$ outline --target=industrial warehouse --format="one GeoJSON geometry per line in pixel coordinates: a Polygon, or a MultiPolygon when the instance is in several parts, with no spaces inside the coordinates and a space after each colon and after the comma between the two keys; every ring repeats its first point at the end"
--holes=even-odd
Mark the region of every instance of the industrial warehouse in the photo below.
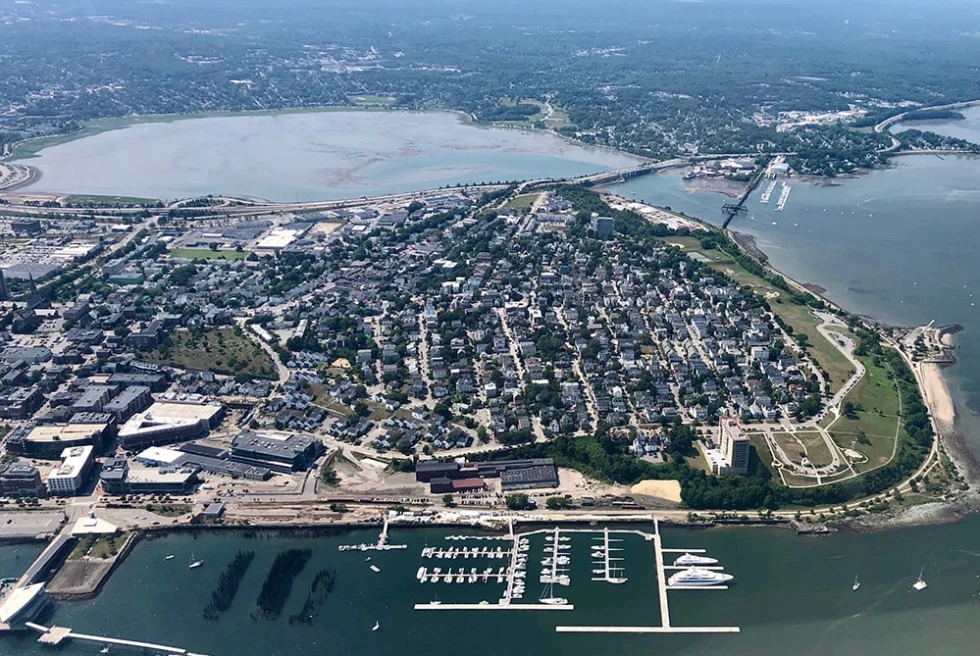
{"type": "Polygon", "coordinates": [[[421,461],[416,463],[416,481],[428,483],[433,494],[472,491],[486,488],[485,478],[500,478],[502,492],[559,487],[558,471],[551,458],[534,459],[473,463],[454,460],[444,461],[421,461]]]}

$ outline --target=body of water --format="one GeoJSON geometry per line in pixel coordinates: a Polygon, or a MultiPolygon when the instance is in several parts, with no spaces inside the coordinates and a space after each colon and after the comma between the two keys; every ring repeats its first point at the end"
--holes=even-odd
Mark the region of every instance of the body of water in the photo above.
{"type": "Polygon", "coordinates": [[[27,161],[43,175],[28,191],[63,193],[116,195],[170,199],[212,194],[242,195],[284,202],[349,198],[436,188],[444,185],[580,175],[636,165],[636,158],[611,151],[577,146],[548,133],[478,127],[461,122],[458,115],[447,113],[332,111],[214,117],[136,124],[47,148],[27,161]]]}
{"type": "Polygon", "coordinates": [[[890,131],[896,133],[909,129],[914,129],[933,132],[966,140],[975,143],[980,143],[980,106],[972,106],[958,111],[966,118],[958,120],[947,120],[913,121],[905,123],[899,123],[891,126],[890,131]]]}
{"type": "MultiPolygon", "coordinates": [[[[373,540],[374,530],[318,539],[246,538],[230,535],[176,536],[142,544],[114,574],[97,600],[54,604],[44,621],[84,632],[153,641],[215,656],[305,656],[319,652],[338,656],[429,653],[436,645],[440,652],[491,656],[504,652],[520,656],[554,652],[570,656],[668,654],[801,654],[975,654],[980,562],[980,516],[956,524],[867,535],[843,534],[828,538],[800,537],[782,529],[663,530],[665,548],[703,547],[738,578],[730,590],[669,592],[671,625],[741,626],[738,635],[582,635],[554,633],[557,625],[658,625],[660,621],[651,543],[634,536],[623,542],[627,583],[617,586],[591,581],[590,536],[573,538],[571,586],[555,590],[576,605],[572,612],[413,611],[413,605],[438,598],[442,603],[495,601],[503,589],[498,584],[419,584],[414,577],[419,566],[498,567],[501,560],[423,560],[419,555],[423,545],[461,545],[441,540],[448,530],[393,530],[393,541],[409,543],[409,550],[373,554],[381,573],[370,571],[362,553],[338,553],[337,544],[373,540]],[[313,548],[314,555],[296,582],[282,615],[277,621],[251,619],[257,594],[276,554],[284,548],[313,548]],[[239,548],[257,552],[230,611],[212,623],[200,614],[223,568],[239,548]],[[313,625],[289,625],[287,617],[301,608],[315,572],[328,566],[337,571],[336,585],[313,625]],[[922,566],[930,588],[918,594],[910,588],[922,566]],[[191,554],[206,561],[203,568],[188,571],[186,563],[191,554]],[[855,574],[862,580],[860,591],[850,591],[855,574]]],[[[544,539],[532,538],[526,601],[535,602],[542,589],[537,580],[544,539]]],[[[3,640],[4,654],[23,656],[48,653],[29,635],[3,640]]],[[[94,653],[99,646],[74,643],[64,653],[94,653]]]]}

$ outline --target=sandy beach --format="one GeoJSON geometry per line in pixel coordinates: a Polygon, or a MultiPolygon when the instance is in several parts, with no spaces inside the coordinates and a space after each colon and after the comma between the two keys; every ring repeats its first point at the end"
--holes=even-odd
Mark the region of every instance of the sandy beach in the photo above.
{"type": "Polygon", "coordinates": [[[939,425],[941,431],[945,434],[954,430],[955,420],[955,407],[940,365],[930,363],[922,363],[920,367],[921,377],[926,403],[932,411],[935,419],[939,425]]]}

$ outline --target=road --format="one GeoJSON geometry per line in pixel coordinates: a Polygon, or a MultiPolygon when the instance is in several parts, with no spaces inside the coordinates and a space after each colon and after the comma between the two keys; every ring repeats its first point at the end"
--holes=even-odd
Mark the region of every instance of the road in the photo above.
{"type": "Polygon", "coordinates": [[[944,110],[948,109],[952,110],[965,108],[977,105],[980,105],[980,99],[959,102],[936,106],[921,107],[917,107],[895,115],[888,118],[880,122],[873,127],[875,133],[882,133],[893,124],[901,122],[906,116],[917,111],[924,110],[944,110]]]}

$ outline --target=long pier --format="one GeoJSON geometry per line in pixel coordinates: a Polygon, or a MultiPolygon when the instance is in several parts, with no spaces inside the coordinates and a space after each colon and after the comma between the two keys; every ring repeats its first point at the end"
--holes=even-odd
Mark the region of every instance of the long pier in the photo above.
{"type": "Polygon", "coordinates": [[[739,633],[740,627],[684,627],[654,626],[556,626],[556,633],[574,633],[637,634],[661,634],[665,633],[684,634],[706,634],[739,633]]]}
{"type": "Polygon", "coordinates": [[[30,622],[24,625],[41,634],[38,643],[54,646],[59,646],[66,640],[74,640],[142,649],[182,656],[202,656],[189,651],[183,648],[138,641],[79,633],[74,632],[69,628],[53,626],[48,627],[30,622]]]}
{"type": "Polygon", "coordinates": [[[657,572],[657,580],[662,628],[670,628],[670,622],[669,605],[667,595],[667,580],[664,568],[663,553],[659,528],[659,524],[655,519],[655,536],[653,540],[657,572]]]}

